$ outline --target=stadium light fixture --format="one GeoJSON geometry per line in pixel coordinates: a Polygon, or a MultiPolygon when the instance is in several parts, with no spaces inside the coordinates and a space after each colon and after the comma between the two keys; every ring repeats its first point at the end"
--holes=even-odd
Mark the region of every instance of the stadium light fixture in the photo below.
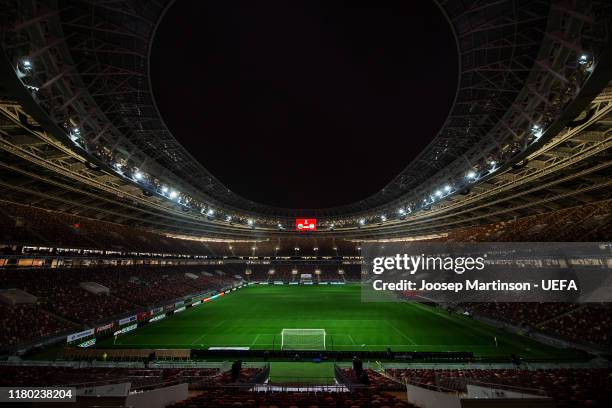
{"type": "Polygon", "coordinates": [[[69,136],[72,141],[76,143],[78,143],[79,140],[81,136],[80,131],[81,130],[77,127],[73,127],[69,132],[69,136]]]}
{"type": "Polygon", "coordinates": [[[490,167],[490,172],[494,172],[497,168],[497,162],[495,160],[491,160],[489,163],[490,167]]]}
{"type": "Polygon", "coordinates": [[[161,188],[162,193],[166,194],[167,192],[168,194],[168,187],[166,186],[162,186],[162,190],[161,188]]]}
{"type": "Polygon", "coordinates": [[[537,140],[543,135],[543,131],[541,127],[538,125],[534,125],[532,128],[532,132],[535,138],[535,140],[537,140]]]}
{"type": "Polygon", "coordinates": [[[437,197],[441,197],[443,194],[441,190],[437,190],[435,193],[435,194],[437,197]]]}
{"type": "Polygon", "coordinates": [[[385,222],[387,219],[386,215],[381,215],[380,217],[382,222],[385,222]]]}
{"type": "Polygon", "coordinates": [[[466,174],[466,178],[471,179],[469,180],[474,180],[476,177],[476,172],[472,170],[470,171],[466,174]]]}
{"type": "Polygon", "coordinates": [[[398,214],[401,216],[405,215],[406,213],[404,209],[402,208],[401,207],[398,211],[398,214]]]}
{"type": "Polygon", "coordinates": [[[247,222],[247,223],[249,226],[253,226],[254,223],[252,219],[248,219],[247,222]]]}
{"type": "Polygon", "coordinates": [[[32,67],[32,62],[28,58],[24,58],[22,61],[22,65],[25,70],[31,70],[33,66],[32,67]]]}
{"type": "Polygon", "coordinates": [[[134,174],[135,181],[136,180],[141,180],[143,177],[143,173],[139,171],[136,171],[134,174]]]}
{"type": "Polygon", "coordinates": [[[584,65],[588,63],[588,55],[584,54],[583,54],[579,57],[578,62],[580,65],[584,65]]]}
{"type": "Polygon", "coordinates": [[[228,222],[231,222],[232,218],[229,214],[226,218],[227,223],[228,222]]]}
{"type": "Polygon", "coordinates": [[[314,247],[313,249],[314,251],[318,251],[320,249],[318,247],[314,247]]]}
{"type": "Polygon", "coordinates": [[[444,188],[444,191],[448,193],[449,192],[451,191],[451,187],[450,185],[446,185],[444,188]]]}
{"type": "Polygon", "coordinates": [[[363,219],[363,218],[359,220],[359,224],[363,226],[363,224],[364,226],[366,222],[365,219],[363,219]]]}
{"type": "Polygon", "coordinates": [[[169,193],[169,197],[172,199],[176,199],[179,195],[179,193],[175,190],[173,190],[169,193]]]}
{"type": "Polygon", "coordinates": [[[207,212],[207,216],[210,217],[212,217],[214,214],[214,210],[211,208],[209,208],[207,212]]]}

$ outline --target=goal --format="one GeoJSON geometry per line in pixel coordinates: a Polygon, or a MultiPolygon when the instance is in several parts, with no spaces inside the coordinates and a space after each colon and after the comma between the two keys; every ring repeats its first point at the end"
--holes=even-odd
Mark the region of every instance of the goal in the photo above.
{"type": "Polygon", "coordinates": [[[283,329],[281,333],[281,350],[326,350],[326,334],[325,329],[283,329]]]}

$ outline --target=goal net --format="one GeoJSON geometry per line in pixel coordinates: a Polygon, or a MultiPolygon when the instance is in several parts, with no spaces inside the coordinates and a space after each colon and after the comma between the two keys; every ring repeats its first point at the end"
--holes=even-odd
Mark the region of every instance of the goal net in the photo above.
{"type": "Polygon", "coordinates": [[[281,333],[281,349],[286,350],[326,350],[326,333],[324,329],[283,329],[281,333]]]}

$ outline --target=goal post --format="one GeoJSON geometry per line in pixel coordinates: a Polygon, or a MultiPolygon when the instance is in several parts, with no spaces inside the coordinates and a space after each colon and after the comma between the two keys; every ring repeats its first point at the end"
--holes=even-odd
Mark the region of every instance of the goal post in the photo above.
{"type": "Polygon", "coordinates": [[[326,350],[326,333],[325,329],[282,329],[281,334],[281,350],[326,350]]]}

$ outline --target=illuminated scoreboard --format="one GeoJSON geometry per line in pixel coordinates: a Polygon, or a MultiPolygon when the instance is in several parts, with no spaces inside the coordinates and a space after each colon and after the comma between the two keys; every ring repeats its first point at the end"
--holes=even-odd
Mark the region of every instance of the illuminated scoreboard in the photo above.
{"type": "Polygon", "coordinates": [[[316,219],[314,218],[298,218],[295,223],[296,225],[296,230],[299,231],[314,231],[317,229],[316,224],[316,219]]]}

